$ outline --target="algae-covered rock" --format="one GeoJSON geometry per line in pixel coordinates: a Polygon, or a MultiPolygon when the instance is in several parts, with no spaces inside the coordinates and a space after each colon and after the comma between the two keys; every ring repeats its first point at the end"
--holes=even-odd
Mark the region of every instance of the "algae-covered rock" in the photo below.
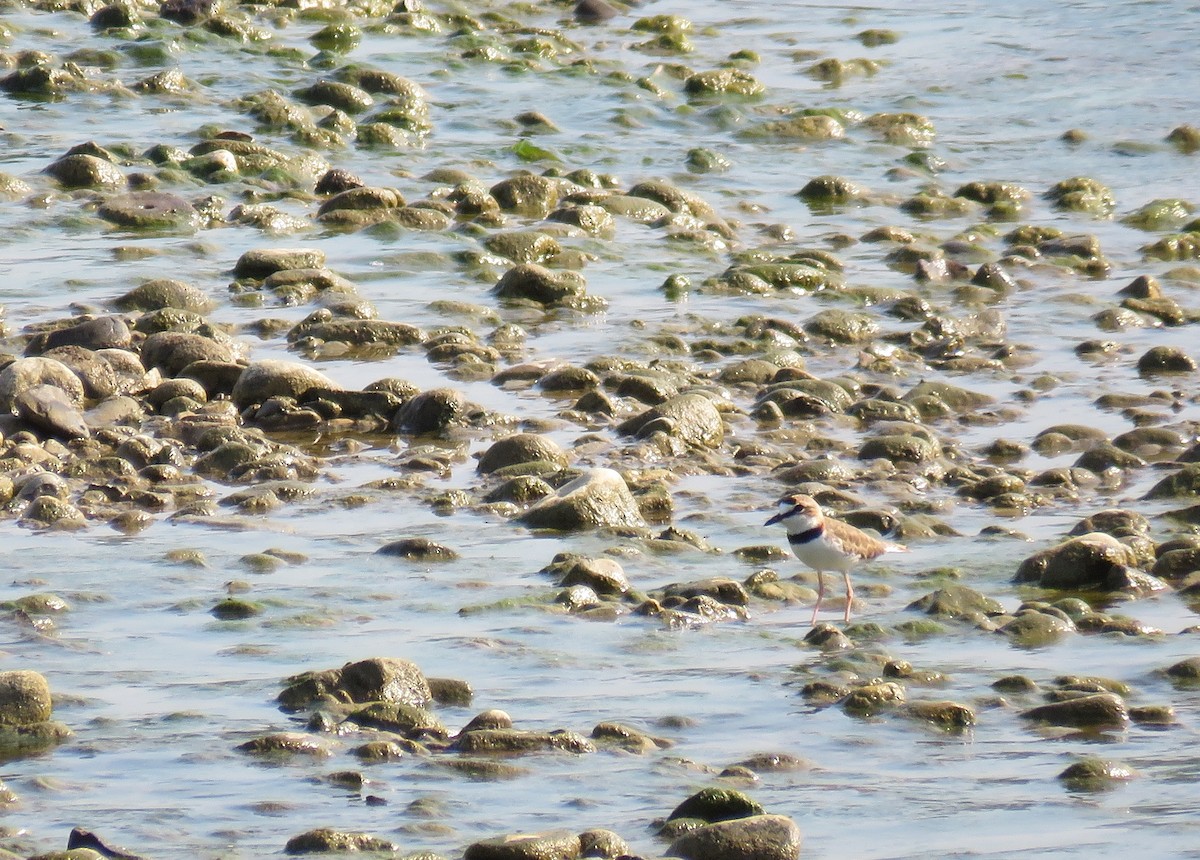
{"type": "Polygon", "coordinates": [[[341,831],[328,828],[318,828],[300,834],[289,839],[283,848],[287,854],[339,854],[369,852],[395,852],[399,847],[386,840],[364,833],[341,831]]]}
{"type": "Polygon", "coordinates": [[[581,856],[582,846],[578,835],[565,831],[555,831],[541,834],[514,834],[475,842],[467,846],[462,860],[575,860],[581,856]]]}
{"type": "Polygon", "coordinates": [[[1111,189],[1094,179],[1087,177],[1075,177],[1057,182],[1045,195],[1058,209],[1085,213],[1098,217],[1105,217],[1111,214],[1115,204],[1115,198],[1111,189]]]}
{"type": "Polygon", "coordinates": [[[1087,757],[1072,764],[1058,774],[1058,779],[1067,787],[1076,791],[1101,791],[1111,789],[1117,784],[1127,782],[1137,777],[1136,771],[1124,763],[1092,757],[1087,757]]]}
{"type": "Polygon", "coordinates": [[[568,730],[536,731],[498,728],[494,729],[474,729],[460,733],[451,746],[452,751],[464,753],[530,753],[542,751],[557,751],[584,754],[596,752],[595,744],[580,734],[568,730]]]}
{"type": "Polygon", "coordinates": [[[419,667],[409,661],[391,658],[372,658],[354,663],[347,663],[342,668],[303,673],[287,679],[285,689],[277,696],[281,707],[291,710],[298,710],[327,698],[340,703],[395,702],[420,707],[426,707],[431,700],[431,693],[427,682],[419,667]]]}
{"type": "Polygon", "coordinates": [[[1073,589],[1105,586],[1121,567],[1137,567],[1137,559],[1130,548],[1109,534],[1093,533],[1073,538],[1026,558],[1019,566],[1013,582],[1034,582],[1046,588],[1073,589]]]}
{"type": "Polygon", "coordinates": [[[762,806],[744,793],[733,789],[706,788],[689,797],[677,806],[668,816],[668,820],[684,818],[694,818],[711,823],[759,815],[764,813],[762,806]]]}
{"type": "Polygon", "coordinates": [[[11,670],[0,672],[0,726],[24,726],[49,720],[51,715],[51,692],[47,680],[40,673],[29,670],[11,670]]]}
{"type": "Polygon", "coordinates": [[[965,619],[981,616],[1003,613],[1003,604],[965,585],[949,584],[920,598],[907,606],[906,609],[919,611],[935,616],[965,619]]]}
{"type": "Polygon", "coordinates": [[[554,271],[536,263],[522,263],[507,271],[494,286],[495,295],[505,299],[521,299],[547,306],[560,305],[585,294],[586,285],[581,275],[568,271],[554,271]]]}
{"type": "Polygon", "coordinates": [[[1122,728],[1129,722],[1129,715],[1125,704],[1119,696],[1109,693],[1104,693],[1073,698],[1036,707],[1022,712],[1020,716],[1025,719],[1054,725],[1089,729],[1122,728]]]}
{"type": "Polygon", "coordinates": [[[724,438],[724,425],[720,413],[711,399],[699,393],[688,393],[673,397],[622,423],[617,429],[623,434],[644,438],[653,433],[661,431],[687,445],[711,448],[719,447],[724,438]]]}
{"type": "Polygon", "coordinates": [[[801,856],[802,832],[792,819],[784,815],[760,814],[706,825],[684,833],[673,841],[667,852],[668,856],[684,858],[688,860],[796,860],[801,856]]]}
{"type": "Polygon", "coordinates": [[[688,96],[700,99],[729,95],[747,97],[760,95],[766,91],[766,87],[749,73],[738,69],[726,68],[696,73],[690,76],[684,81],[684,91],[688,96]]]}

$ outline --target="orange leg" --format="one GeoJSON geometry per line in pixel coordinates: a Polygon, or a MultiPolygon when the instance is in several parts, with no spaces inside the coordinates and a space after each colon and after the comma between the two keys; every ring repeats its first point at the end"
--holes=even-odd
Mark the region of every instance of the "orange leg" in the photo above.
{"type": "Polygon", "coordinates": [[[814,608],[812,618],[810,622],[810,626],[815,626],[818,613],[823,601],[824,593],[824,580],[820,571],[817,571],[818,585],[818,590],[817,599],[814,608]]]}
{"type": "Polygon", "coordinates": [[[846,589],[846,603],[844,619],[847,624],[851,621],[851,611],[854,595],[849,572],[843,572],[846,589]]]}

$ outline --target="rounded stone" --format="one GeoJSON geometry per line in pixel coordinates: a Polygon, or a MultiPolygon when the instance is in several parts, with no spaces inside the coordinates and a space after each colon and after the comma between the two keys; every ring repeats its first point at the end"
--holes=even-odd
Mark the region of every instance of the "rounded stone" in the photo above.
{"type": "Polygon", "coordinates": [[[635,500],[620,474],[608,468],[598,468],[590,471],[560,488],[554,495],[542,499],[518,518],[525,526],[560,531],[574,531],[605,527],[641,527],[645,525],[635,500]]]}
{"type": "Polygon", "coordinates": [[[118,195],[105,200],[98,210],[99,216],[121,227],[132,229],[153,229],[182,228],[196,226],[200,216],[190,202],[173,193],[157,191],[135,191],[127,194],[118,195]]]}
{"type": "Polygon", "coordinates": [[[567,464],[567,458],[563,451],[553,440],[537,434],[521,433],[501,439],[494,443],[480,456],[477,467],[477,471],[484,474],[489,474],[509,466],[537,461],[551,462],[563,469],[567,464]]]}
{"type": "Polygon", "coordinates": [[[142,345],[141,358],[146,368],[156,368],[167,377],[177,376],[191,363],[199,361],[233,362],[236,358],[233,348],[228,345],[198,334],[166,331],[150,335],[142,345]]]}
{"type": "Polygon", "coordinates": [[[50,719],[52,707],[51,690],[47,681],[40,673],[29,670],[13,670],[0,672],[0,726],[21,726],[45,721],[50,719]]]}
{"type": "Polygon", "coordinates": [[[16,359],[0,372],[0,410],[11,412],[18,393],[40,385],[48,385],[62,390],[74,406],[82,406],[85,394],[83,384],[77,375],[65,364],[52,358],[38,357],[16,359]]]}
{"type": "Polygon", "coordinates": [[[799,827],[787,816],[762,814],[706,825],[685,833],[673,841],[667,852],[669,856],[693,860],[796,860],[800,857],[802,837],[799,827]]]}
{"type": "Polygon", "coordinates": [[[266,359],[253,362],[243,369],[232,391],[232,399],[240,410],[254,404],[261,404],[270,398],[279,396],[299,398],[311,389],[340,389],[338,385],[323,374],[301,363],[274,359],[266,359]]]}
{"type": "Polygon", "coordinates": [[[177,280],[166,278],[160,278],[148,281],[123,294],[113,302],[116,307],[125,310],[149,311],[165,308],[172,308],[203,312],[211,308],[213,303],[204,292],[194,286],[177,280]]]}

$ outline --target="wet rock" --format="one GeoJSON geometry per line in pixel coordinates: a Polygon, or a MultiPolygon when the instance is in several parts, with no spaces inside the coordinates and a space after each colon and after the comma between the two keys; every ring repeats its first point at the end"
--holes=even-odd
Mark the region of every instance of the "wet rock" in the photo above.
{"type": "Polygon", "coordinates": [[[318,828],[295,836],[288,840],[284,849],[287,854],[339,853],[380,852],[394,852],[399,850],[397,846],[386,840],[363,833],[340,831],[328,828],[318,828]]]}
{"type": "Polygon", "coordinates": [[[804,328],[810,335],[841,344],[856,344],[871,340],[878,332],[878,326],[872,317],[866,314],[846,311],[839,309],[827,309],[817,313],[805,323],[804,328]]]}
{"type": "Polygon", "coordinates": [[[63,390],[52,385],[37,385],[17,393],[10,410],[27,425],[36,429],[64,439],[88,438],[91,434],[83,415],[63,390]]]}
{"type": "Polygon", "coordinates": [[[567,458],[560,447],[553,440],[537,434],[521,433],[498,440],[480,456],[477,466],[477,471],[483,474],[489,474],[514,465],[536,462],[543,462],[552,464],[558,468],[566,468],[567,458]]]}
{"type": "Polygon", "coordinates": [[[799,827],[787,816],[762,814],[707,825],[683,834],[673,841],[667,852],[668,856],[686,858],[690,860],[797,860],[800,856],[802,837],[799,827]]]}
{"type": "Polygon", "coordinates": [[[1072,537],[1080,536],[1092,533],[1104,533],[1117,538],[1129,536],[1147,536],[1150,531],[1150,523],[1144,516],[1134,511],[1122,509],[1109,509],[1089,516],[1075,524],[1067,534],[1072,537]]]}
{"type": "Polygon", "coordinates": [[[25,670],[0,671],[0,726],[25,726],[50,720],[52,707],[50,686],[44,677],[35,671],[25,670]]]}
{"type": "Polygon", "coordinates": [[[557,205],[559,198],[559,188],[556,182],[545,177],[532,175],[523,175],[504,180],[491,187],[489,193],[503,210],[533,218],[545,218],[557,205]]]}
{"type": "Polygon", "coordinates": [[[903,686],[894,682],[881,682],[868,684],[854,688],[842,699],[841,706],[846,713],[858,717],[868,717],[897,707],[905,702],[906,698],[903,686]]]}
{"type": "Polygon", "coordinates": [[[1200,547],[1180,547],[1162,552],[1156,560],[1151,572],[1154,576],[1172,580],[1181,580],[1193,573],[1200,570],[1200,547]]]}
{"type": "MultiPolygon", "coordinates": [[[[1144,498],[1150,500],[1156,499],[1185,498],[1200,495],[1200,463],[1187,463],[1183,467],[1159,480],[1146,494],[1144,498]]],[[[3,376],[0,372],[0,391],[2,391],[3,376]]],[[[1,395],[0,402],[4,402],[1,395]]]]}
{"type": "Polygon", "coordinates": [[[181,229],[195,227],[199,221],[199,215],[191,203],[178,195],[169,192],[155,191],[136,191],[111,197],[103,202],[97,211],[100,217],[121,227],[133,230],[158,229],[181,229]]]}
{"type": "Polygon", "coordinates": [[[60,529],[77,529],[86,525],[86,518],[78,508],[64,500],[48,496],[38,496],[32,500],[22,513],[20,520],[22,525],[38,528],[49,527],[60,529]]]}
{"type": "Polygon", "coordinates": [[[1127,709],[1122,699],[1112,693],[1105,693],[1074,698],[1037,707],[1022,712],[1020,716],[1028,720],[1054,725],[1090,729],[1121,728],[1128,723],[1129,717],[1127,709]]]}
{"type": "Polygon", "coordinates": [[[66,365],[52,358],[38,357],[17,359],[6,366],[0,373],[0,410],[12,412],[16,397],[20,392],[29,390],[37,386],[50,386],[60,389],[67,397],[72,405],[76,407],[82,406],[84,399],[84,391],[82,383],[76,374],[66,365]]]}
{"type": "Polygon", "coordinates": [[[304,340],[312,340],[322,342],[338,342],[356,346],[364,346],[376,349],[384,346],[397,347],[421,343],[425,340],[425,333],[417,327],[405,323],[368,319],[318,319],[305,320],[294,327],[287,334],[288,341],[294,343],[304,340]]]}
{"type": "Polygon", "coordinates": [[[574,7],[574,15],[579,22],[591,24],[601,23],[615,17],[620,14],[620,10],[605,0],[579,0],[574,7]]]}
{"type": "Polygon", "coordinates": [[[111,858],[118,860],[144,860],[140,856],[108,844],[94,833],[79,827],[74,827],[68,836],[67,845],[68,853],[81,849],[93,851],[100,857],[111,858]]]}
{"type": "Polygon", "coordinates": [[[299,755],[320,758],[330,757],[333,753],[332,745],[325,739],[301,732],[278,732],[252,739],[237,746],[237,750],[248,754],[276,758],[290,757],[299,755]]]}
{"type": "Polygon", "coordinates": [[[1177,347],[1160,345],[1152,347],[1148,350],[1138,359],[1137,366],[1139,373],[1146,375],[1190,373],[1195,372],[1197,368],[1196,360],[1177,347]]]}
{"type": "Polygon", "coordinates": [[[438,719],[427,709],[407,704],[394,702],[372,702],[364,707],[353,711],[346,716],[349,721],[356,724],[399,734],[412,738],[418,738],[428,736],[443,738],[447,736],[446,729],[438,719]]]}
{"type": "Polygon", "coordinates": [[[417,394],[407,401],[396,414],[393,427],[398,431],[418,435],[441,433],[454,426],[463,423],[467,410],[467,404],[461,393],[456,390],[447,388],[437,388],[417,394]]]}
{"type": "Polygon", "coordinates": [[[556,576],[558,585],[564,587],[580,585],[590,588],[598,595],[617,596],[624,594],[629,590],[630,584],[622,567],[615,560],[603,557],[595,558],[565,554],[560,554],[542,572],[556,576]]]}
{"type": "Polygon", "coordinates": [[[706,788],[689,797],[677,806],[668,817],[668,820],[691,818],[712,823],[760,815],[764,813],[762,806],[744,793],[732,789],[714,788],[706,788]]]}
{"type": "Polygon", "coordinates": [[[460,733],[450,747],[451,751],[463,753],[527,753],[543,751],[560,751],[581,754],[596,752],[595,744],[583,736],[569,730],[541,731],[528,731],[513,729],[476,729],[460,733]]]}
{"type": "Polygon", "coordinates": [[[479,841],[469,845],[464,852],[463,860],[575,860],[581,856],[582,848],[579,836],[564,830],[541,834],[517,834],[479,841]]]}
{"type": "Polygon", "coordinates": [[[941,728],[952,729],[966,728],[976,724],[976,716],[974,710],[966,705],[950,701],[917,701],[909,704],[905,710],[906,714],[916,719],[930,723],[941,728]]]}
{"type": "Polygon", "coordinates": [[[1138,774],[1130,767],[1122,763],[1092,757],[1088,757],[1072,764],[1062,771],[1057,778],[1070,789],[1078,791],[1100,791],[1110,789],[1117,783],[1126,782],[1135,778],[1138,774]]]}
{"type": "Polygon", "coordinates": [[[1191,657],[1180,661],[1172,665],[1165,670],[1165,674],[1177,683],[1191,685],[1200,684],[1200,657],[1191,657]]]}
{"type": "Polygon", "coordinates": [[[287,679],[285,688],[277,698],[282,708],[290,710],[299,710],[325,699],[343,703],[362,703],[375,701],[394,702],[420,707],[427,706],[431,700],[431,693],[424,675],[413,662],[391,658],[373,658],[358,662],[345,664],[342,668],[304,673],[287,679]]]}
{"type": "Polygon", "coordinates": [[[199,334],[165,331],[150,335],[142,345],[141,358],[146,368],[155,368],[168,377],[178,376],[191,363],[201,361],[234,362],[237,356],[231,346],[199,334]]]}
{"type": "MultiPolygon", "coordinates": [[[[827,652],[846,650],[853,647],[853,642],[845,633],[830,623],[818,623],[811,628],[802,639],[806,644],[827,652]]],[[[837,698],[841,698],[840,694],[837,698]]]]}
{"type": "Polygon", "coordinates": [[[148,281],[136,287],[114,300],[114,305],[121,310],[149,311],[164,308],[174,308],[190,310],[202,313],[210,309],[213,303],[203,291],[187,283],[171,279],[162,278],[148,281]]]}
{"type": "Polygon", "coordinates": [[[1074,177],[1057,183],[1046,193],[1046,197],[1052,201],[1058,209],[1087,213],[1099,217],[1110,216],[1116,202],[1111,189],[1090,177],[1074,177]]]}
{"type": "Polygon", "coordinates": [[[727,68],[696,73],[686,78],[684,84],[684,91],[688,96],[700,99],[709,98],[716,96],[731,95],[747,97],[760,95],[765,92],[765,86],[747,72],[737,69],[727,68]]]}
{"type": "Polygon", "coordinates": [[[569,271],[554,271],[535,263],[522,263],[507,271],[495,285],[494,292],[499,298],[528,300],[545,306],[561,305],[584,295],[586,288],[583,278],[577,273],[569,271]]]}
{"type": "Polygon", "coordinates": [[[1003,613],[1003,606],[997,601],[967,586],[951,584],[926,595],[910,604],[905,609],[920,611],[934,616],[947,617],[969,620],[983,616],[1003,613]]]}
{"type": "Polygon", "coordinates": [[[1065,635],[1075,630],[1075,625],[1070,621],[1049,613],[1029,610],[1019,612],[1016,618],[1000,627],[1000,631],[1022,647],[1041,647],[1056,642],[1065,635]]]}
{"type": "Polygon", "coordinates": [[[337,385],[324,375],[301,363],[272,359],[251,362],[241,373],[232,391],[232,399],[239,409],[264,402],[270,398],[280,396],[299,399],[311,389],[337,389],[337,385]]]}
{"type": "Polygon", "coordinates": [[[724,438],[724,426],[720,413],[711,399],[701,394],[690,393],[676,396],[624,422],[617,428],[623,435],[633,435],[644,438],[655,432],[661,431],[687,445],[703,447],[719,447],[724,438]]]}
{"type": "Polygon", "coordinates": [[[591,470],[561,487],[554,495],[541,500],[519,517],[521,523],[531,528],[561,531],[574,531],[598,528],[637,528],[645,525],[635,499],[620,474],[612,469],[599,468],[591,470]]]}
{"type": "Polygon", "coordinates": [[[125,176],[118,167],[108,160],[89,154],[70,154],[59,159],[46,168],[45,172],[54,178],[66,189],[116,187],[125,185],[125,176]]]}
{"type": "Polygon", "coordinates": [[[406,205],[405,199],[400,192],[390,188],[367,186],[357,186],[345,190],[325,200],[318,209],[317,214],[318,220],[329,221],[333,215],[349,210],[356,212],[396,210],[406,205]]]}
{"type": "Polygon", "coordinates": [[[235,277],[262,280],[276,272],[292,269],[316,269],[323,268],[325,264],[325,253],[317,249],[255,249],[244,253],[238,260],[233,271],[235,277]]]}
{"type": "Polygon", "coordinates": [[[1137,567],[1137,559],[1130,548],[1109,534],[1093,533],[1073,538],[1026,558],[1020,565],[1014,577],[1014,582],[1034,582],[1045,588],[1074,589],[1103,586],[1124,567],[1137,567]]]}
{"type": "Polygon", "coordinates": [[[866,440],[859,449],[858,458],[866,460],[883,459],[893,463],[909,463],[920,464],[935,460],[941,456],[941,445],[935,440],[914,434],[890,434],[873,437],[866,440]]]}
{"type": "Polygon", "coordinates": [[[515,231],[491,235],[484,242],[485,248],[492,253],[517,263],[543,263],[562,253],[562,247],[554,237],[539,231],[515,231]]]}
{"type": "Polygon", "coordinates": [[[456,560],[460,557],[458,553],[449,547],[425,538],[409,538],[391,542],[379,548],[376,554],[399,557],[411,561],[428,562],[449,561],[456,560]]]}
{"type": "Polygon", "coordinates": [[[623,838],[613,831],[602,829],[594,829],[580,833],[581,856],[592,858],[605,858],[605,860],[612,860],[629,854],[629,847],[623,838]]]}
{"type": "Polygon", "coordinates": [[[546,220],[558,223],[567,224],[578,228],[591,236],[611,238],[616,229],[616,222],[612,215],[604,207],[593,204],[583,204],[581,205],[572,205],[557,209],[549,214],[546,220]]]}
{"type": "Polygon", "coordinates": [[[26,353],[30,355],[44,354],[52,350],[68,346],[81,347],[90,350],[98,350],[107,348],[122,349],[128,348],[131,343],[131,333],[124,320],[117,316],[100,316],[72,325],[52,330],[31,338],[26,348],[26,353]]]}

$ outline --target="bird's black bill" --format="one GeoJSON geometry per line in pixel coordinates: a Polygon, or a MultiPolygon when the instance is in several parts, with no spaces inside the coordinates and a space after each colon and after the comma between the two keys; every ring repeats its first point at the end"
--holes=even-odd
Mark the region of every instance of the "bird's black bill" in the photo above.
{"type": "Polygon", "coordinates": [[[780,522],[784,517],[784,513],[778,513],[765,522],[764,525],[772,525],[780,522]]]}

